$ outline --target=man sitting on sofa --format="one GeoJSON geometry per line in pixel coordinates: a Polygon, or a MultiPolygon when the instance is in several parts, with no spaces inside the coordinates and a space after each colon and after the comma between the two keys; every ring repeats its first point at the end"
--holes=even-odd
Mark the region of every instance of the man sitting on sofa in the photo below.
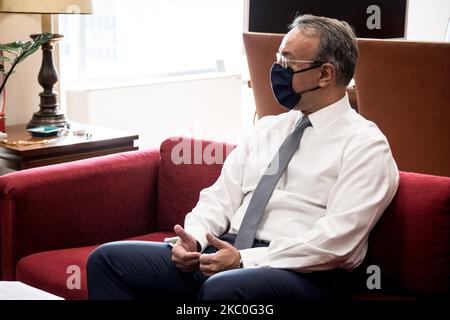
{"type": "Polygon", "coordinates": [[[296,18],[281,44],[270,73],[273,93],[279,103],[291,111],[277,116],[268,116],[260,120],[249,137],[232,151],[224,163],[221,174],[215,183],[201,192],[197,205],[186,217],[184,230],[179,224],[173,228],[178,237],[175,244],[130,241],[105,244],[93,252],[89,258],[87,268],[89,299],[129,299],[153,297],[215,299],[289,299],[308,300],[348,298],[347,272],[361,263],[367,251],[369,233],[395,194],[399,183],[399,174],[387,140],[374,123],[363,118],[350,107],[345,88],[353,76],[357,58],[357,49],[355,35],[347,23],[328,18],[305,15],[296,18]]]}

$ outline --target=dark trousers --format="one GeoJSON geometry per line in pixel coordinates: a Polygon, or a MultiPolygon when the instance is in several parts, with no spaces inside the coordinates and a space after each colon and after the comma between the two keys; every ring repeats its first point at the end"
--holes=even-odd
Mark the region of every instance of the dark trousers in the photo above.
{"type": "MultiPolygon", "coordinates": [[[[265,268],[236,269],[221,272],[209,277],[204,276],[200,271],[186,273],[179,270],[171,260],[171,246],[164,243],[137,241],[123,241],[105,244],[96,249],[90,256],[87,263],[88,299],[144,299],[148,298],[167,299],[234,300],[340,300],[349,298],[347,288],[348,284],[346,272],[342,270],[323,271],[310,273],[300,273],[285,269],[265,268]]],[[[220,239],[234,244],[235,235],[225,234],[220,239]]],[[[256,241],[254,247],[267,246],[266,242],[256,241]]],[[[209,246],[204,250],[208,253],[216,252],[216,248],[209,246]]]]}

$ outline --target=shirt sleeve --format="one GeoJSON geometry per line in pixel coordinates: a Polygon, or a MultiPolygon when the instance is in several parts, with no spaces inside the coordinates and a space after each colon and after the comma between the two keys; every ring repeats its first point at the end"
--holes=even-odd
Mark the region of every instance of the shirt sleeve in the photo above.
{"type": "Polygon", "coordinates": [[[326,214],[320,218],[311,230],[305,234],[297,237],[278,237],[272,240],[268,248],[254,248],[241,250],[244,267],[268,267],[292,269],[301,272],[309,272],[344,267],[347,260],[354,255],[358,257],[358,264],[363,260],[365,253],[355,252],[361,243],[367,240],[369,233],[376,223],[396,193],[399,181],[399,173],[388,144],[385,139],[374,139],[363,144],[358,145],[344,154],[338,177],[330,192],[327,204],[326,214]]]}
{"type": "Polygon", "coordinates": [[[186,215],[185,222],[185,230],[192,235],[200,244],[203,251],[208,244],[206,237],[206,231],[218,237],[228,231],[230,224],[231,218],[241,205],[245,195],[242,188],[243,169],[247,159],[250,144],[255,138],[260,127],[271,119],[273,116],[266,116],[257,122],[251,133],[234,149],[230,153],[224,162],[220,175],[216,182],[211,186],[202,190],[200,193],[199,200],[194,208],[186,215]]]}
{"type": "Polygon", "coordinates": [[[206,239],[206,232],[209,232],[216,236],[220,236],[228,230],[232,214],[238,209],[242,202],[244,195],[242,191],[242,176],[243,164],[247,153],[245,144],[241,143],[234,149],[233,149],[224,162],[220,175],[214,184],[200,192],[199,200],[191,212],[186,215],[185,220],[185,230],[192,235],[200,243],[202,250],[207,246],[208,242],[206,239]]]}

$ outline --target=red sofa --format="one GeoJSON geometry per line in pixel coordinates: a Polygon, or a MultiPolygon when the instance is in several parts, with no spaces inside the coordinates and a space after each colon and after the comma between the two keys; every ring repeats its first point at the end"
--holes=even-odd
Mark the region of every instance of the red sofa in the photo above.
{"type": "MultiPolygon", "coordinates": [[[[217,179],[221,169],[221,154],[217,153],[218,163],[208,164],[203,160],[194,159],[194,151],[208,151],[212,142],[224,155],[233,148],[217,142],[190,140],[191,154],[183,154],[194,161],[190,164],[176,165],[171,159],[172,151],[182,138],[171,138],[162,143],[160,150],[136,151],[16,172],[0,177],[1,280],[18,280],[68,299],[83,299],[87,297],[85,267],[88,254],[100,243],[125,239],[136,239],[148,241],[160,241],[165,237],[173,235],[172,228],[174,224],[183,222],[184,215],[195,206],[201,189],[210,185],[217,179]],[[73,271],[72,266],[79,266],[81,271],[81,288],[68,289],[67,282],[73,271]]],[[[353,272],[354,299],[413,299],[448,295],[450,286],[450,178],[412,173],[401,172],[400,185],[396,196],[371,234],[369,250],[364,263],[353,272]],[[377,264],[381,270],[381,290],[368,290],[366,286],[367,275],[366,266],[377,264]]]]}

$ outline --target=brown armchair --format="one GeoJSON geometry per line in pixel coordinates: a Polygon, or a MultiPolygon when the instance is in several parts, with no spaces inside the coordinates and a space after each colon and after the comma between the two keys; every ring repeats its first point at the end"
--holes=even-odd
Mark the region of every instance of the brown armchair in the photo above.
{"type": "Polygon", "coordinates": [[[286,109],[277,103],[272,93],[270,82],[270,69],[275,60],[275,55],[285,34],[251,33],[244,33],[243,35],[244,45],[247,57],[251,81],[251,86],[253,90],[256,107],[256,112],[259,119],[267,115],[273,115],[280,114],[287,111],[286,109]]]}
{"type": "Polygon", "coordinates": [[[441,43],[358,39],[359,57],[355,77],[359,112],[366,118],[374,121],[388,138],[397,163],[401,170],[439,175],[450,176],[450,150],[449,146],[450,132],[450,43],[441,43]]]}
{"type": "MultiPolygon", "coordinates": [[[[450,148],[448,148],[450,133],[450,91],[447,86],[450,81],[450,43],[434,43],[399,41],[358,39],[359,57],[355,75],[356,85],[356,98],[353,87],[347,90],[353,107],[368,119],[374,121],[388,138],[396,161],[401,170],[439,175],[450,176],[450,148]]],[[[277,103],[271,92],[269,70],[274,61],[274,57],[284,35],[280,34],[244,33],[244,42],[258,117],[280,114],[287,111],[277,103]]]]}

